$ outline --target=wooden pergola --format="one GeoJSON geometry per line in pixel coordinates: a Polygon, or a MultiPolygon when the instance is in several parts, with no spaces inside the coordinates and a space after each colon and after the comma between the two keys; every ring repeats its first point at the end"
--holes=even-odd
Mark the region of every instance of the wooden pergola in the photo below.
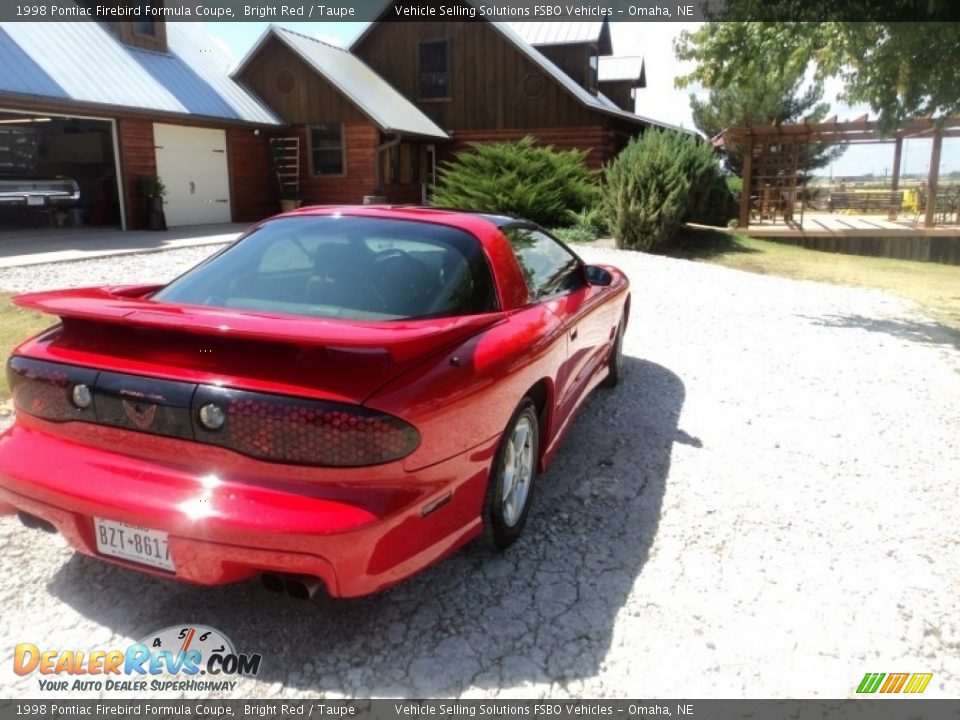
{"type": "Polygon", "coordinates": [[[713,140],[716,146],[736,144],[743,147],[743,180],[740,199],[739,216],[740,227],[749,227],[751,200],[757,183],[776,178],[776,189],[793,199],[800,188],[798,168],[799,148],[813,144],[875,144],[894,143],[894,149],[891,193],[899,189],[901,159],[904,140],[915,138],[933,138],[927,188],[928,199],[925,210],[924,226],[928,228],[934,225],[942,141],[944,137],[960,137],[960,116],[943,119],[920,118],[909,121],[892,134],[880,133],[877,121],[871,121],[864,115],[854,120],[838,122],[835,116],[819,123],[774,124],[759,126],[740,126],[729,128],[713,140]],[[771,157],[775,159],[771,167],[771,157]]]}

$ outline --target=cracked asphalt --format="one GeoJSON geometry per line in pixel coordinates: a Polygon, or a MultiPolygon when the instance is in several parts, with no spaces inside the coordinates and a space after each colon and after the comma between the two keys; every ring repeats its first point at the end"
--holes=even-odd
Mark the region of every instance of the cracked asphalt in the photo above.
{"type": "MultiPolygon", "coordinates": [[[[500,557],[470,547],[386,593],[357,600],[304,602],[269,593],[256,582],[211,589],[189,587],[124,570],[72,553],[60,538],[22,528],[14,518],[0,518],[0,696],[41,697],[36,678],[12,673],[13,646],[24,641],[59,649],[121,648],[167,625],[202,623],[222,630],[242,652],[263,653],[262,672],[220,697],[363,697],[636,698],[851,697],[865,672],[933,672],[927,696],[956,697],[960,689],[960,555],[958,551],[960,455],[960,354],[951,334],[908,303],[880,292],[756,275],[709,265],[585,246],[585,259],[619,264],[632,278],[633,316],[625,340],[627,379],[616,391],[598,390],[585,406],[554,465],[540,479],[524,538],[500,557]]],[[[206,248],[0,271],[0,289],[14,289],[168,279],[212,251],[206,248]]]]}

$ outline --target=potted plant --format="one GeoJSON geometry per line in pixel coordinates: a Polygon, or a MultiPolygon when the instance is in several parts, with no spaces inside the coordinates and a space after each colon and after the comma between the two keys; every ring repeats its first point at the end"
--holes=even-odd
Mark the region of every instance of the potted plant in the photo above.
{"type": "Polygon", "coordinates": [[[148,225],[151,230],[162,230],[166,229],[163,204],[163,199],[166,194],[166,187],[159,176],[142,176],[139,181],[140,194],[146,199],[148,214],[148,225]]]}
{"type": "Polygon", "coordinates": [[[282,188],[279,193],[279,200],[281,212],[289,212],[299,207],[302,201],[296,192],[296,191],[290,188],[282,188]]]}

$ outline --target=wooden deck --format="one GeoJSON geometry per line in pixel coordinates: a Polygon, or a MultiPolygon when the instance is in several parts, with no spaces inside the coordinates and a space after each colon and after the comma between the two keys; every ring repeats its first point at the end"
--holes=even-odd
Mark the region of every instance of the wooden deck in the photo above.
{"type": "Polygon", "coordinates": [[[960,265],[960,226],[955,218],[951,218],[954,222],[924,229],[922,216],[916,224],[911,217],[891,221],[884,215],[849,215],[806,212],[801,225],[797,214],[797,221],[790,223],[768,221],[736,229],[736,233],[763,239],[775,240],[817,250],[960,265]]]}

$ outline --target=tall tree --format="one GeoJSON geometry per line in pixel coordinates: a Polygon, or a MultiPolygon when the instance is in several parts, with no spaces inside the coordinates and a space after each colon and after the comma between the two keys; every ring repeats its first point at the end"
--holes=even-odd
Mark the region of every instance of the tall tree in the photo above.
{"type": "MultiPolygon", "coordinates": [[[[744,86],[712,87],[708,99],[702,101],[691,95],[691,104],[695,126],[708,137],[714,137],[725,129],[736,125],[767,125],[773,123],[791,123],[807,117],[812,123],[824,119],[829,111],[829,104],[821,102],[823,93],[822,85],[815,82],[801,93],[802,77],[788,77],[781,73],[773,71],[756,76],[744,86]]],[[[845,146],[812,144],[801,148],[798,160],[798,169],[802,175],[829,164],[845,152],[845,146]]],[[[723,147],[724,162],[727,170],[738,176],[742,174],[743,148],[728,143],[723,147]]]]}
{"type": "MultiPolygon", "coordinates": [[[[683,32],[675,46],[679,59],[696,61],[696,70],[676,80],[680,87],[697,81],[707,88],[741,86],[775,66],[787,76],[802,76],[813,63],[816,81],[839,76],[844,84],[842,99],[850,103],[866,102],[877,113],[881,130],[892,131],[907,120],[920,116],[947,117],[960,112],[960,22],[895,22],[891,13],[922,19],[938,19],[956,14],[956,8],[942,0],[901,0],[883,3],[878,0],[860,0],[862,18],[876,22],[708,22],[695,32],[683,32]]],[[[831,16],[831,0],[808,0],[799,11],[793,0],[771,0],[759,6],[754,0],[727,0],[718,20],[746,17],[765,18],[817,19],[831,16]]]]}

